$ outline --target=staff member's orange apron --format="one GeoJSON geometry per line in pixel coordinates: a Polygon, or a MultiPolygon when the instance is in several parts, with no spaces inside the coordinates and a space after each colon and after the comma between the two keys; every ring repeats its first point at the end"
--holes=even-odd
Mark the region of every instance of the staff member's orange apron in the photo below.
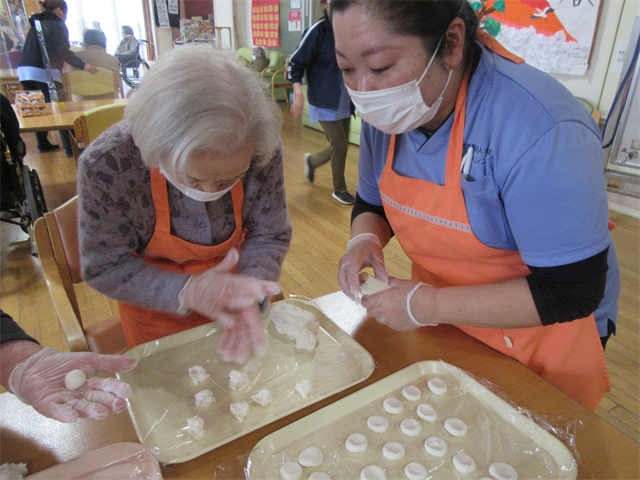
{"type": "MultiPolygon", "coordinates": [[[[412,278],[440,288],[451,286],[489,284],[529,275],[530,271],[517,251],[501,250],[486,246],[477,239],[471,229],[461,185],[461,165],[465,122],[466,98],[470,74],[470,68],[465,75],[458,93],[454,120],[447,153],[445,183],[441,186],[422,180],[402,177],[392,170],[395,147],[395,135],[391,139],[387,160],[380,180],[379,187],[386,215],[403,249],[412,261],[412,278]]],[[[593,315],[587,318],[553,325],[519,329],[499,329],[459,326],[463,331],[501,352],[514,358],[593,411],[610,387],[606,370],[604,353],[593,315]]],[[[494,49],[501,55],[516,61],[506,50],[494,49]]]]}
{"type": "MultiPolygon", "coordinates": [[[[170,213],[166,178],[156,169],[151,169],[151,186],[156,218],[156,226],[152,237],[142,256],[146,263],[171,272],[194,275],[215,267],[233,247],[239,247],[244,238],[241,215],[244,196],[242,181],[238,182],[231,190],[236,228],[231,237],[223,243],[213,246],[204,246],[191,243],[171,235],[170,213]]],[[[185,316],[144,308],[125,303],[119,302],[120,315],[126,339],[130,347],[201,325],[213,321],[195,311],[185,316]]]]}

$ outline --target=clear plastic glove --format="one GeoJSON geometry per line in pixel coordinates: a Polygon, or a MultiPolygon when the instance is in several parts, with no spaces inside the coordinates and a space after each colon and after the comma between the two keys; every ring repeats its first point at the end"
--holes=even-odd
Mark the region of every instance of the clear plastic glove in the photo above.
{"type": "Polygon", "coordinates": [[[355,301],[360,300],[360,285],[359,272],[363,269],[369,267],[373,268],[376,278],[387,283],[388,277],[384,262],[384,257],[381,244],[378,236],[372,233],[363,233],[351,239],[347,245],[347,252],[340,260],[339,264],[338,281],[342,291],[350,298],[355,301]]]}
{"type": "Polygon", "coordinates": [[[234,247],[219,265],[199,275],[193,275],[185,285],[180,294],[180,311],[194,310],[205,316],[222,323],[223,327],[229,328],[234,324],[236,315],[261,303],[268,296],[282,292],[280,286],[274,282],[259,280],[251,277],[230,273],[239,260],[239,253],[234,247]]]}
{"type": "Polygon", "coordinates": [[[257,307],[253,307],[242,312],[236,315],[233,324],[229,325],[224,325],[224,331],[221,339],[218,345],[218,350],[224,361],[232,361],[239,364],[244,364],[248,359],[252,351],[257,356],[261,357],[266,355],[267,351],[264,335],[264,327],[257,307]]]}
{"type": "Polygon", "coordinates": [[[401,280],[390,276],[388,284],[392,288],[370,295],[364,296],[361,303],[367,310],[368,315],[375,318],[379,323],[386,325],[397,331],[405,331],[415,329],[421,326],[433,326],[438,324],[434,314],[435,310],[434,295],[435,290],[432,286],[420,282],[401,280]]]}
{"type": "Polygon", "coordinates": [[[64,423],[71,423],[82,417],[99,420],[107,417],[109,410],[119,413],[125,410],[127,404],[125,399],[130,397],[132,390],[128,384],[114,378],[103,378],[96,376],[97,372],[117,373],[131,371],[137,364],[137,360],[131,357],[116,355],[104,355],[86,352],[63,353],[51,348],[42,348],[13,368],[6,385],[7,389],[25,403],[30,405],[41,414],[64,423]],[[76,369],[82,370],[87,376],[87,382],[77,390],[68,390],[65,385],[65,377],[67,373],[76,369]]]}

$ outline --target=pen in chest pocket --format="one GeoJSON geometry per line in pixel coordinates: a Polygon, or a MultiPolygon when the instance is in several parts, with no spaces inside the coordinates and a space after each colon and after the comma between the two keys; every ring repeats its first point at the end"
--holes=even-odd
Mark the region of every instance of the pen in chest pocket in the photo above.
{"type": "Polygon", "coordinates": [[[472,163],[474,150],[473,147],[470,146],[463,157],[461,163],[461,171],[465,178],[465,179],[469,179],[469,175],[472,163]]]}

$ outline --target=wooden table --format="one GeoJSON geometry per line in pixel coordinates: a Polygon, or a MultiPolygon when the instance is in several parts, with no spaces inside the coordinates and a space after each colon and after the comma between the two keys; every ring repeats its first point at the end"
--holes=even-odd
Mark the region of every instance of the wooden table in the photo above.
{"type": "Polygon", "coordinates": [[[110,99],[106,100],[98,100],[74,102],[62,102],[55,104],[47,103],[46,107],[48,114],[43,116],[25,117],[19,114],[15,104],[13,107],[18,117],[21,133],[42,131],[65,130],[73,129],[75,118],[87,111],[97,107],[119,103],[127,102],[127,99],[110,99]]]}
{"type": "MultiPolygon", "coordinates": [[[[356,307],[340,292],[317,299],[324,312],[372,354],[375,364],[373,375],[364,382],[275,422],[188,462],[165,466],[163,470],[164,479],[245,479],[244,467],[254,445],[265,436],[302,417],[392,373],[418,361],[441,359],[494,384],[518,405],[546,418],[549,422],[562,428],[575,426],[575,439],[578,452],[578,479],[640,479],[640,445],[533,373],[517,362],[499,353],[451,326],[430,327],[403,333],[395,332],[369,318],[357,328],[354,314],[356,307]]],[[[137,441],[129,416],[125,414],[113,415],[101,422],[80,421],[76,424],[66,425],[41,417],[10,394],[0,394],[0,462],[27,462],[30,474],[116,442],[137,441]]]]}
{"type": "Polygon", "coordinates": [[[6,96],[12,104],[13,102],[13,95],[18,91],[22,91],[22,86],[19,80],[18,76],[17,69],[0,69],[0,83],[2,94],[6,96]]]}

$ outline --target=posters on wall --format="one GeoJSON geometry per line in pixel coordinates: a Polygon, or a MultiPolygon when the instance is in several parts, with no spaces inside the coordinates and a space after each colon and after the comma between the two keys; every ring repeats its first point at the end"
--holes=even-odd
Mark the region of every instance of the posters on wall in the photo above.
{"type": "Polygon", "coordinates": [[[263,47],[276,48],[280,48],[279,29],[279,24],[280,20],[279,11],[279,0],[252,0],[252,16],[251,21],[253,40],[254,45],[263,47]]]}
{"type": "MultiPolygon", "coordinates": [[[[499,26],[495,36],[507,49],[526,60],[529,64],[547,72],[558,74],[585,75],[587,70],[602,0],[489,0],[485,2],[488,13],[495,5],[496,9],[487,14],[487,18],[492,18],[499,26]]],[[[472,0],[472,5],[480,3],[472,0]]]]}
{"type": "Polygon", "coordinates": [[[153,2],[154,10],[154,16],[156,27],[171,27],[180,28],[180,19],[179,0],[156,0],[153,2]]]}
{"type": "Polygon", "coordinates": [[[288,31],[301,31],[301,10],[292,10],[288,12],[288,31]]]}

